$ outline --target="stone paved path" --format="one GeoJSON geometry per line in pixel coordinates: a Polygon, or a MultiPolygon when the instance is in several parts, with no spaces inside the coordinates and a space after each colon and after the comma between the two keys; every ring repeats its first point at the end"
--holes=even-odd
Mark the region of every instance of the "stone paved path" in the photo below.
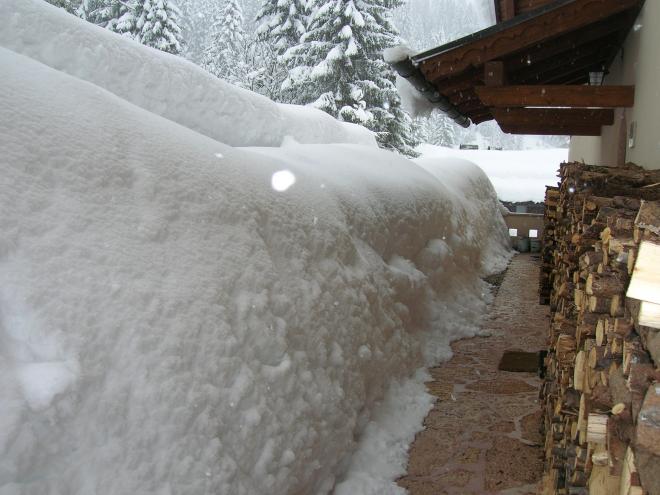
{"type": "Polygon", "coordinates": [[[450,361],[430,370],[433,381],[427,384],[429,391],[439,399],[425,420],[425,430],[419,433],[411,447],[407,474],[398,480],[399,485],[408,489],[410,495],[499,494],[518,495],[535,494],[542,471],[542,439],[538,430],[541,416],[537,399],[540,382],[535,374],[497,371],[497,366],[504,350],[537,351],[545,347],[545,331],[548,319],[547,306],[538,306],[538,261],[528,253],[515,256],[509,267],[484,325],[493,335],[459,341],[452,345],[454,356],[450,361]]]}

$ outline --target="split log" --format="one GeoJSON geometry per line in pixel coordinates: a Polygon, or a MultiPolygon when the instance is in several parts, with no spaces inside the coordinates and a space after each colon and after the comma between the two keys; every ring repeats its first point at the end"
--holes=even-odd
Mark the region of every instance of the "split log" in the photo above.
{"type": "Polygon", "coordinates": [[[588,415],[587,430],[587,442],[595,444],[607,444],[607,434],[608,416],[604,414],[591,413],[588,415]]]}
{"type": "Polygon", "coordinates": [[[622,274],[615,272],[606,273],[599,274],[591,273],[587,279],[586,286],[586,293],[591,296],[594,295],[600,297],[611,297],[623,293],[625,290],[626,281],[622,274]]]}

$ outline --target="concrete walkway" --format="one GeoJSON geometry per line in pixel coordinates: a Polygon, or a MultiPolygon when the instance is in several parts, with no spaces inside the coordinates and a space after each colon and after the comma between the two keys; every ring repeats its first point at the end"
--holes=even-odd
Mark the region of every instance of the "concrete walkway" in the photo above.
{"type": "Polygon", "coordinates": [[[454,357],[448,362],[430,370],[434,381],[427,384],[430,392],[439,399],[425,420],[425,430],[419,433],[411,448],[407,474],[397,482],[412,495],[475,494],[534,494],[542,472],[542,439],[539,430],[541,416],[538,401],[539,379],[533,373],[510,373],[496,370],[504,350],[537,351],[544,348],[548,313],[548,306],[538,306],[538,261],[527,253],[515,256],[509,267],[484,326],[492,333],[491,337],[480,337],[457,342],[453,345],[454,357]]]}

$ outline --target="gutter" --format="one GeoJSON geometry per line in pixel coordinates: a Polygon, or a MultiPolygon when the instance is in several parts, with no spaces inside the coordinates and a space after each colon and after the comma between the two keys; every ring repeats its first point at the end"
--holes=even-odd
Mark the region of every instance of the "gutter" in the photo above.
{"type": "Polygon", "coordinates": [[[450,118],[459,125],[464,128],[468,128],[472,123],[469,118],[460,113],[458,109],[444,96],[438,92],[436,88],[429,83],[421,72],[409,57],[404,59],[389,63],[401,77],[405,79],[429,101],[443,112],[450,118]]]}

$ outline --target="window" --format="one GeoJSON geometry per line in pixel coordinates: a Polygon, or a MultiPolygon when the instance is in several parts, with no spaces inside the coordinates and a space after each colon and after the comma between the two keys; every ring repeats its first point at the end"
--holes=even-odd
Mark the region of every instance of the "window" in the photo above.
{"type": "Polygon", "coordinates": [[[538,238],[538,230],[534,229],[530,229],[529,232],[529,237],[532,238],[538,238]]]}
{"type": "Polygon", "coordinates": [[[516,237],[518,234],[518,230],[514,228],[510,228],[509,231],[509,235],[512,237],[516,237]]]}

